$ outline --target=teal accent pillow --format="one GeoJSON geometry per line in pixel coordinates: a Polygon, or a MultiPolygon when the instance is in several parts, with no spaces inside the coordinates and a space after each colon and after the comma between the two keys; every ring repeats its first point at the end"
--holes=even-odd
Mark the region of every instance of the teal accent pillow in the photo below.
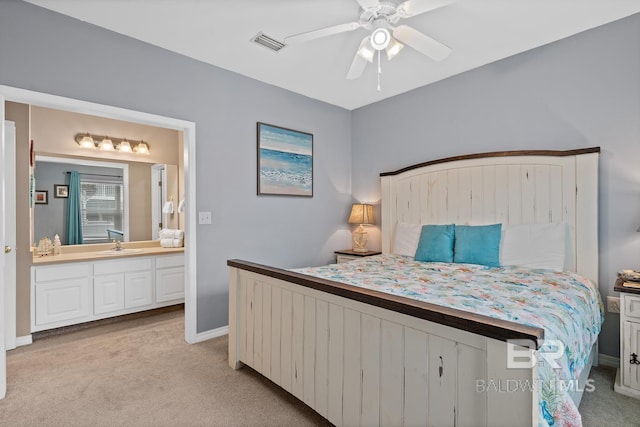
{"type": "Polygon", "coordinates": [[[430,262],[446,262],[451,263],[454,259],[454,243],[455,225],[451,224],[447,225],[426,225],[422,226],[421,234],[415,256],[415,261],[430,262]]]}
{"type": "Polygon", "coordinates": [[[454,257],[454,263],[464,263],[485,265],[491,267],[499,267],[500,263],[499,256],[502,224],[494,224],[483,226],[472,226],[456,225],[455,230],[454,257]]]}

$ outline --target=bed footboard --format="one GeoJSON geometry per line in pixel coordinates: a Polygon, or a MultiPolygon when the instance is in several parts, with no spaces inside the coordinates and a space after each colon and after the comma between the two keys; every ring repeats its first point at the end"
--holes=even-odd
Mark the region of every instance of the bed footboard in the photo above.
{"type": "Polygon", "coordinates": [[[385,425],[526,426],[537,425],[537,396],[530,388],[536,378],[535,369],[507,369],[507,342],[390,310],[278,278],[274,271],[286,276],[288,272],[267,267],[263,271],[255,264],[230,261],[229,365],[235,369],[246,364],[297,397],[335,425],[385,425]]]}

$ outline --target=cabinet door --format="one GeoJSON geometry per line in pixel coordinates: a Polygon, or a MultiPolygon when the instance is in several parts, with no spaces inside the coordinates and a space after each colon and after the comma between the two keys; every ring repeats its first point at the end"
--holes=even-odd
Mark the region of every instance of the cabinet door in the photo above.
{"type": "Polygon", "coordinates": [[[623,377],[623,384],[636,390],[640,390],[640,365],[630,363],[633,354],[637,355],[635,359],[640,360],[640,323],[628,322],[629,321],[623,323],[624,333],[624,347],[629,346],[623,350],[622,370],[624,368],[623,377]]]}
{"type": "Polygon", "coordinates": [[[624,301],[624,312],[625,316],[629,318],[640,319],[640,297],[634,295],[630,295],[626,294],[623,299],[624,301]]]}
{"type": "Polygon", "coordinates": [[[88,317],[90,313],[89,292],[90,283],[88,278],[78,278],[47,282],[35,283],[35,321],[36,325],[42,325],[57,322],[62,322],[68,325],[68,320],[88,317]]]}
{"type": "Polygon", "coordinates": [[[111,275],[107,275],[95,276],[94,281],[94,314],[99,314],[122,310],[125,308],[124,303],[124,275],[120,274],[113,274],[111,275]]]}
{"type": "Polygon", "coordinates": [[[156,302],[158,303],[170,301],[184,298],[184,267],[175,267],[173,268],[156,269],[156,302]]]}
{"type": "Polygon", "coordinates": [[[141,271],[143,272],[129,273],[125,273],[125,283],[124,287],[125,291],[125,308],[139,307],[141,306],[150,305],[152,301],[152,288],[151,271],[141,271]]]}

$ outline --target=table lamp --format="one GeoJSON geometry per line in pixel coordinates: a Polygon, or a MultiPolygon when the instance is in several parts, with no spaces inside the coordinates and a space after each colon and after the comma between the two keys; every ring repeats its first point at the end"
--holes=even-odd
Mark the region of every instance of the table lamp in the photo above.
{"type": "Polygon", "coordinates": [[[368,204],[353,204],[348,221],[349,224],[357,224],[359,225],[353,234],[353,244],[354,242],[353,251],[356,252],[368,252],[367,245],[367,234],[362,225],[374,225],[373,206],[368,204]]]}

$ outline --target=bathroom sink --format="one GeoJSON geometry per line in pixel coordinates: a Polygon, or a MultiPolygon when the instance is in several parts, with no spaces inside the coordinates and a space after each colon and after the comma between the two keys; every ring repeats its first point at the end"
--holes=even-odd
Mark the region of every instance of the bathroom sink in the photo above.
{"type": "Polygon", "coordinates": [[[119,250],[113,249],[109,250],[107,250],[99,252],[96,253],[99,255],[123,255],[139,253],[143,252],[143,249],[121,249],[119,250]]]}

